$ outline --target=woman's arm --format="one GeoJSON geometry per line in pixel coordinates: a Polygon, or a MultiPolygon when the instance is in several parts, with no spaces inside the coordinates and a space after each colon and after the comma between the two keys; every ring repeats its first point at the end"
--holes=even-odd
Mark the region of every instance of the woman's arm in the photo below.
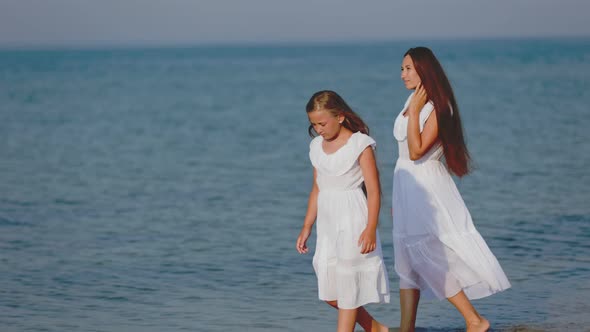
{"type": "Polygon", "coordinates": [[[359,158],[359,162],[362,172],[367,193],[368,215],[368,221],[365,229],[359,238],[358,243],[361,247],[361,253],[364,254],[372,252],[376,247],[376,233],[380,208],[381,199],[380,195],[381,195],[379,176],[374,153],[372,147],[367,147],[361,154],[359,158]]]}
{"type": "Polygon", "coordinates": [[[300,254],[308,253],[308,248],[306,243],[311,233],[312,227],[316,220],[317,216],[317,201],[319,190],[316,181],[317,173],[314,167],[313,176],[313,184],[312,189],[309,196],[308,202],[308,206],[302,229],[298,237],[296,244],[296,248],[300,254]]]}
{"type": "Polygon", "coordinates": [[[426,103],[428,99],[424,87],[420,84],[419,84],[410,102],[407,113],[408,117],[408,122],[407,135],[409,152],[411,160],[419,160],[434,144],[438,138],[438,127],[436,113],[433,109],[424,126],[422,133],[420,133],[420,111],[426,103]]]}

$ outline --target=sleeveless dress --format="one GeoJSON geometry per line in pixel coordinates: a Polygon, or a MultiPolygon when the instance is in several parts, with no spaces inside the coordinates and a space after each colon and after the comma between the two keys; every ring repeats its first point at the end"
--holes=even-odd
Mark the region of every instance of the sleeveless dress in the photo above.
{"type": "MultiPolygon", "coordinates": [[[[443,299],[451,297],[463,290],[469,299],[476,299],[485,297],[510,287],[510,283],[497,260],[475,227],[470,214],[453,180],[441,159],[444,155],[442,146],[439,141],[423,156],[414,162],[410,159],[407,138],[408,118],[403,115],[409,104],[412,94],[395,120],[393,132],[395,138],[398,142],[399,156],[394,170],[392,203],[393,211],[393,233],[395,269],[400,279],[400,289],[420,289],[423,297],[443,299]]],[[[419,116],[420,133],[434,106],[429,102],[422,109],[419,116]]]]}
{"type": "Polygon", "coordinates": [[[388,276],[383,261],[378,231],[376,239],[376,248],[372,253],[360,254],[361,247],[356,244],[368,221],[367,199],[361,187],[364,181],[358,159],[362,151],[370,145],[373,149],[376,144],[372,138],[358,131],[350,137],[345,145],[335,152],[330,154],[325,153],[322,147],[323,138],[319,136],[314,138],[310,144],[309,156],[312,164],[316,171],[316,182],[319,189],[316,224],[317,236],[313,265],[318,281],[318,291],[319,299],[327,301],[338,300],[338,307],[344,309],[354,309],[369,303],[389,303],[389,285],[388,276]]]}

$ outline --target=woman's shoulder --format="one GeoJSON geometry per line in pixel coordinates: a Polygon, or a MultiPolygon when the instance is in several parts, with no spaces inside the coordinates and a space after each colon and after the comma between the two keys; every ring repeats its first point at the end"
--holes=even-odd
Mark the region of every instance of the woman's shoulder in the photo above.
{"type": "Polygon", "coordinates": [[[434,111],[434,103],[430,100],[428,100],[421,110],[419,116],[420,122],[420,126],[421,132],[426,121],[434,111]]]}
{"type": "Polygon", "coordinates": [[[404,104],[404,106],[402,110],[402,112],[408,107],[412,97],[414,95],[414,91],[412,91],[408,96],[404,104]]]}
{"type": "Polygon", "coordinates": [[[408,108],[412,97],[414,94],[414,92],[411,92],[408,96],[403,106],[398,114],[396,118],[396,121],[401,118],[401,119],[405,119],[404,114],[408,108]]]}

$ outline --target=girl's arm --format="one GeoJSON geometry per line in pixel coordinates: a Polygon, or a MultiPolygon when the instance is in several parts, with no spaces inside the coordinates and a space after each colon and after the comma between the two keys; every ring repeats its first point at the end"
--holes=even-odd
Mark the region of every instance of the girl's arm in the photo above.
{"type": "Polygon", "coordinates": [[[302,229],[298,237],[296,244],[296,248],[300,254],[308,253],[308,248],[306,244],[307,240],[310,236],[313,225],[315,223],[317,215],[317,201],[319,190],[317,186],[316,179],[317,175],[314,167],[313,178],[313,184],[312,189],[309,196],[308,202],[308,206],[302,229]]]}
{"type": "Polygon", "coordinates": [[[364,179],[367,194],[368,216],[368,220],[366,228],[361,234],[358,241],[358,245],[361,246],[361,253],[364,254],[372,252],[376,247],[376,233],[378,222],[381,198],[381,194],[379,176],[374,153],[372,147],[367,147],[361,154],[359,158],[359,162],[364,179]]]}
{"type": "Polygon", "coordinates": [[[419,160],[425,153],[429,151],[436,141],[438,137],[438,129],[436,112],[432,111],[425,124],[422,133],[420,133],[420,112],[427,101],[427,97],[426,92],[423,86],[419,84],[410,102],[407,113],[408,117],[408,122],[407,135],[409,152],[411,160],[419,160]]]}

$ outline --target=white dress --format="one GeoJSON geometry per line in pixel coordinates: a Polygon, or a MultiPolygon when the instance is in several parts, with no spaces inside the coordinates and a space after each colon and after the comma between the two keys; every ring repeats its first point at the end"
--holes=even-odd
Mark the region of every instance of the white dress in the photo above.
{"type": "Polygon", "coordinates": [[[368,221],[368,213],[367,200],[362,188],[364,180],[358,158],[363,150],[369,146],[374,148],[376,143],[372,138],[358,131],[348,139],[347,143],[334,153],[326,154],[322,147],[323,139],[320,135],[311,141],[309,154],[311,162],[316,170],[316,180],[319,190],[317,205],[317,239],[313,265],[318,281],[318,291],[319,299],[327,301],[337,300],[340,309],[354,309],[369,303],[389,303],[389,287],[388,276],[383,261],[379,236],[377,231],[376,250],[367,254],[361,254],[358,240],[368,221]]]}
{"type": "MultiPolygon", "coordinates": [[[[443,155],[442,145],[438,142],[423,156],[417,161],[410,160],[407,138],[408,119],[403,114],[407,108],[412,95],[411,94],[394,123],[393,134],[398,143],[399,155],[394,171],[392,204],[393,212],[393,233],[395,269],[400,279],[400,289],[420,289],[424,297],[442,299],[451,297],[463,290],[468,298],[473,299],[485,297],[510,287],[510,283],[495,257],[479,233],[475,228],[470,214],[453,180],[441,159],[443,155]]],[[[419,113],[420,133],[433,109],[433,104],[427,103],[419,113]]]]}

